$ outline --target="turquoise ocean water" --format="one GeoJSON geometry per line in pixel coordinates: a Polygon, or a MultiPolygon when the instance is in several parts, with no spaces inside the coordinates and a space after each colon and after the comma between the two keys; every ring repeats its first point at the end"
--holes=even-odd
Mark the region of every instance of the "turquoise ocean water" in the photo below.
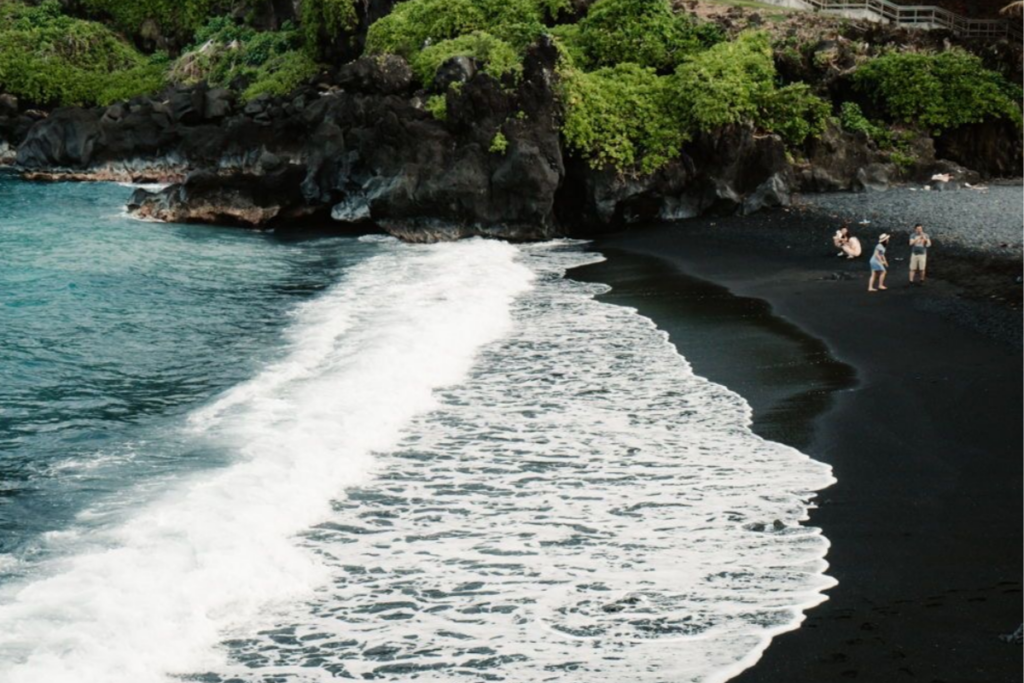
{"type": "MultiPolygon", "coordinates": [[[[351,240],[283,240],[267,235],[186,225],[158,226],[129,219],[120,208],[131,189],[111,184],[31,184],[0,177],[0,407],[0,551],[29,562],[46,549],[45,533],[69,529],[83,509],[100,497],[118,498],[128,482],[221,464],[223,453],[193,450],[174,436],[174,419],[211,396],[248,377],[274,354],[289,308],[333,284],[347,266],[373,252],[375,246],[351,240]],[[160,448],[137,448],[156,441],[160,448]]],[[[25,571],[9,561],[0,574],[25,571]]]]}
{"type": "Polygon", "coordinates": [[[132,189],[112,184],[31,184],[0,175],[0,682],[13,683],[319,682],[338,679],[459,681],[722,682],[755,662],[774,634],[796,627],[833,581],[826,574],[827,539],[804,523],[815,492],[832,482],[828,466],[750,433],[750,408],[741,396],[698,376],[655,324],[630,309],[594,300],[606,287],[565,278],[567,269],[602,258],[574,241],[520,246],[481,240],[413,247],[386,237],[300,237],[222,228],[149,223],[128,219],[121,209],[132,189]]]}

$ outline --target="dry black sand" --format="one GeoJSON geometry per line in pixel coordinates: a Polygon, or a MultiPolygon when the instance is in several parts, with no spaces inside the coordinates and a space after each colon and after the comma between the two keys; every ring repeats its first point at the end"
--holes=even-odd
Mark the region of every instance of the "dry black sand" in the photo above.
{"type": "Polygon", "coordinates": [[[835,229],[826,216],[782,210],[744,219],[711,219],[631,231],[598,240],[594,247],[610,257],[606,263],[573,271],[569,276],[612,284],[608,300],[636,307],[665,329],[698,373],[744,394],[755,410],[755,432],[786,442],[833,466],[838,483],[822,493],[810,520],[831,540],[830,574],[840,581],[825,604],[809,612],[803,627],[776,639],[758,664],[735,680],[747,683],[828,683],[832,681],[990,683],[1022,681],[1022,649],[999,638],[1014,631],[1022,621],[1022,367],[1017,260],[999,259],[995,273],[977,270],[980,255],[930,253],[931,281],[924,287],[908,287],[903,242],[894,239],[889,291],[868,294],[866,258],[852,263],[835,258],[829,239],[835,229]]]}

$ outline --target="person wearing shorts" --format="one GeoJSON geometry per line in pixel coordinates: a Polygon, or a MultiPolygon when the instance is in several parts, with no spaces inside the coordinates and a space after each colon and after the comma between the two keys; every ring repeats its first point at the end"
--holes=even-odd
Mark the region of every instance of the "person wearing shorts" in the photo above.
{"type": "Polygon", "coordinates": [[[915,282],[915,271],[920,273],[919,283],[923,285],[926,278],[927,254],[927,250],[931,245],[931,241],[928,235],[924,233],[922,224],[919,224],[915,226],[910,238],[911,253],[909,269],[909,281],[911,285],[915,282]]]}
{"type": "Polygon", "coordinates": [[[885,281],[888,264],[886,257],[886,246],[891,236],[884,232],[880,237],[869,262],[871,273],[868,289],[869,292],[874,292],[878,290],[886,290],[885,281]],[[877,290],[875,286],[876,277],[878,281],[877,290]]]}

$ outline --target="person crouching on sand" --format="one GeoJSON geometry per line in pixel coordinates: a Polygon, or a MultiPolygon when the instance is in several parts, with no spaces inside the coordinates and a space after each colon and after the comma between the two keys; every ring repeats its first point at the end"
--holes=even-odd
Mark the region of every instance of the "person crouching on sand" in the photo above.
{"type": "Polygon", "coordinates": [[[841,250],[838,256],[845,255],[848,259],[852,259],[861,255],[862,249],[859,239],[853,236],[849,235],[849,229],[847,225],[843,225],[835,234],[833,238],[835,246],[841,250]]]}
{"type": "Polygon", "coordinates": [[[890,235],[883,233],[880,237],[869,262],[871,270],[871,274],[869,282],[868,291],[873,292],[880,290],[886,290],[885,281],[888,264],[886,257],[886,246],[889,240],[890,235]],[[877,290],[875,286],[876,276],[878,280],[878,285],[877,290]]]}
{"type": "Polygon", "coordinates": [[[913,286],[915,270],[920,273],[919,282],[923,286],[926,278],[927,249],[931,246],[931,241],[928,235],[924,233],[922,224],[915,225],[914,231],[910,236],[911,255],[909,267],[909,283],[913,286]]]}

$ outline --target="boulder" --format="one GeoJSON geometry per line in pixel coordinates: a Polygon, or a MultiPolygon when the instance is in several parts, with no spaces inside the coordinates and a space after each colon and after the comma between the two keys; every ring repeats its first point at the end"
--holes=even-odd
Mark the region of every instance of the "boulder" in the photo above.
{"type": "Polygon", "coordinates": [[[203,118],[207,121],[217,121],[231,114],[233,109],[233,105],[234,99],[232,94],[229,90],[222,88],[217,88],[207,91],[204,99],[203,118]]]}
{"type": "Polygon", "coordinates": [[[795,178],[796,186],[802,192],[821,192],[850,191],[861,187],[857,178],[860,169],[873,164],[886,162],[886,157],[867,136],[861,133],[853,133],[844,130],[836,124],[831,124],[820,138],[809,140],[806,145],[806,162],[797,166],[795,178]]]}
{"type": "Polygon", "coordinates": [[[408,92],[412,86],[413,78],[412,70],[406,60],[396,55],[382,55],[361,58],[342,66],[335,77],[337,84],[346,89],[369,94],[399,94],[408,92]]]}
{"type": "Polygon", "coordinates": [[[17,117],[19,110],[19,99],[13,95],[6,93],[0,93],[0,117],[17,117]]]}
{"type": "Polygon", "coordinates": [[[783,172],[777,172],[768,178],[751,193],[747,194],[743,199],[741,213],[745,215],[754,213],[764,208],[790,205],[792,192],[790,174],[783,172]]]}
{"type": "Polygon", "coordinates": [[[103,133],[100,123],[100,110],[66,108],[56,110],[48,117],[35,124],[19,147],[17,155],[17,164],[30,169],[51,167],[74,168],[81,168],[89,165],[95,149],[101,142],[103,133]]]}
{"type": "Polygon", "coordinates": [[[134,191],[127,208],[136,216],[174,222],[226,223],[252,227],[266,225],[276,218],[295,218],[307,216],[315,211],[315,207],[308,207],[296,191],[301,170],[286,168],[277,172],[256,176],[239,174],[223,176],[207,171],[191,173],[184,183],[174,184],[158,192],[152,192],[142,189],[134,191]]]}
{"type": "Polygon", "coordinates": [[[789,205],[794,179],[782,140],[776,136],[759,136],[747,127],[732,127],[702,136],[684,147],[682,158],[668,164],[649,176],[624,175],[612,169],[594,169],[578,158],[569,165],[566,182],[559,192],[557,210],[559,218],[572,234],[585,234],[616,229],[624,225],[644,221],[686,219],[706,212],[727,213],[751,213],[767,206],[789,205]]]}
{"type": "Polygon", "coordinates": [[[452,84],[458,83],[463,84],[467,82],[477,74],[479,67],[475,59],[465,56],[458,56],[450,58],[440,65],[436,73],[432,84],[435,91],[445,93],[452,84]]]}
{"type": "Polygon", "coordinates": [[[115,123],[120,121],[128,114],[128,110],[122,102],[108,106],[100,120],[105,123],[115,123]]]}
{"type": "Polygon", "coordinates": [[[173,121],[187,125],[194,125],[199,123],[205,118],[205,86],[201,85],[188,89],[180,89],[173,92],[168,100],[169,108],[169,114],[173,121]]]}
{"type": "Polygon", "coordinates": [[[371,218],[371,213],[369,203],[366,197],[361,195],[354,195],[337,204],[331,209],[331,219],[338,222],[347,223],[359,223],[367,221],[371,218]]]}
{"type": "Polygon", "coordinates": [[[248,116],[256,116],[264,113],[270,101],[269,95],[260,95],[243,106],[243,113],[248,116]]]}
{"type": "Polygon", "coordinates": [[[852,185],[853,189],[859,191],[872,191],[879,192],[888,190],[891,184],[891,180],[898,172],[894,164],[873,163],[858,169],[855,180],[852,185]]]}

